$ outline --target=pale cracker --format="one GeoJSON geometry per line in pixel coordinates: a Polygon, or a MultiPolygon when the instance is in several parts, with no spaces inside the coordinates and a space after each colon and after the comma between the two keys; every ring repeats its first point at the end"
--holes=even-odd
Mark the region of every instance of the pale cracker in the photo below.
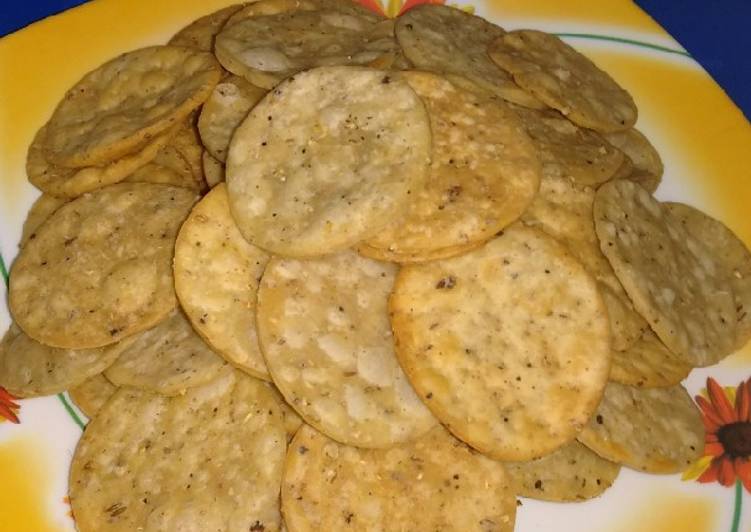
{"type": "Polygon", "coordinates": [[[243,7],[242,4],[235,4],[224,8],[220,9],[195,20],[176,33],[168,42],[169,45],[178,46],[182,46],[199,50],[205,52],[211,52],[213,48],[215,36],[220,32],[229,18],[243,7]]]}
{"type": "Polygon", "coordinates": [[[527,498],[559,502],[576,502],[597,497],[613,484],[620,470],[620,466],[602,458],[577,441],[567,444],[550,454],[536,460],[525,462],[504,462],[507,471],[514,481],[517,494],[527,498]]]}
{"type": "Polygon", "coordinates": [[[579,441],[604,458],[631,468],[652,473],[676,473],[682,471],[701,455],[704,445],[704,431],[701,414],[682,385],[660,388],[638,388],[610,382],[606,388],[603,398],[596,412],[579,436],[579,441]]]}
{"type": "Polygon", "coordinates": [[[495,459],[521,461],[543,456],[572,440],[596,408],[607,379],[610,362],[610,334],[607,313],[595,281],[561,245],[543,232],[517,224],[483,247],[458,257],[401,268],[389,303],[398,359],[417,392],[440,421],[457,437],[495,459]]]}
{"type": "Polygon", "coordinates": [[[89,419],[93,419],[99,411],[109,399],[116,392],[118,388],[105,378],[103,374],[98,374],[86,380],[75,387],[68,390],[68,394],[70,398],[75,404],[89,419]]]}
{"type": "Polygon", "coordinates": [[[180,123],[206,99],[221,76],[220,66],[210,54],[175,46],[152,46],[123,54],[89,72],[69,90],[58,105],[48,123],[43,152],[47,160],[58,165],[72,167],[103,165],[139,149],[150,142],[153,137],[180,123]]]}
{"type": "Polygon", "coordinates": [[[607,133],[604,136],[611,144],[625,153],[632,162],[635,170],[638,171],[638,175],[643,175],[652,177],[648,185],[639,181],[642,186],[654,194],[660,182],[664,171],[664,165],[658,152],[645,135],[635,128],[632,128],[627,130],[619,132],[607,133]]]}
{"type": "Polygon", "coordinates": [[[207,185],[211,188],[225,181],[225,168],[223,164],[212,156],[207,150],[204,150],[202,157],[203,172],[207,185]]]}
{"type": "Polygon", "coordinates": [[[625,157],[621,150],[613,146],[600,135],[594,131],[578,127],[556,111],[551,109],[541,111],[515,106],[515,111],[520,118],[537,149],[542,163],[543,173],[547,176],[569,178],[580,185],[595,186],[607,181],[613,177],[622,165],[625,157]]]}
{"type": "Polygon", "coordinates": [[[281,414],[274,398],[263,383],[235,371],[227,371],[219,378],[203,386],[190,389],[184,396],[168,397],[128,388],[118,390],[89,424],[76,449],[70,473],[70,501],[79,532],[154,530],[245,530],[279,531],[280,527],[279,494],[286,444],[281,414]]]}
{"type": "Polygon", "coordinates": [[[667,347],[689,364],[696,366],[706,366],[717,362],[735,348],[737,316],[731,287],[723,269],[716,262],[710,249],[696,238],[690,235],[678,220],[643,188],[628,180],[618,180],[602,185],[596,195],[594,206],[594,220],[601,248],[636,308],[667,347]]]}
{"type": "Polygon", "coordinates": [[[187,163],[195,182],[200,190],[206,189],[203,173],[202,160],[203,147],[196,123],[197,117],[192,118],[178,130],[175,136],[170,140],[170,146],[175,148],[181,155],[187,163]]]}
{"type": "Polygon", "coordinates": [[[405,56],[416,68],[466,78],[488,93],[521,105],[536,108],[545,107],[541,102],[516,85],[511,76],[494,64],[487,55],[487,47],[489,43],[505,34],[504,30],[480,17],[472,15],[456,8],[440,5],[426,4],[416,6],[397,19],[395,34],[405,56]]]}
{"type": "Polygon", "coordinates": [[[187,389],[202,385],[217,377],[226,364],[196,333],[188,320],[180,309],[175,309],[167,318],[153,328],[137,335],[131,345],[125,349],[109,368],[104,371],[105,377],[117,386],[127,386],[167,395],[176,395],[182,393],[187,389]]]}
{"type": "Polygon", "coordinates": [[[609,263],[600,250],[592,216],[592,211],[595,192],[592,188],[578,185],[570,179],[545,175],[542,180],[539,193],[522,217],[524,223],[541,229],[561,242],[585,267],[598,280],[598,284],[608,311],[612,334],[612,347],[616,350],[623,350],[634,344],[648,326],[643,318],[635,311],[631,302],[615,275],[609,263]]]}
{"type": "Polygon", "coordinates": [[[297,413],[286,401],[274,384],[269,382],[268,385],[269,389],[277,400],[284,420],[284,425],[287,436],[287,442],[291,441],[292,439],[303,424],[303,421],[297,413]]]}
{"type": "Polygon", "coordinates": [[[175,235],[195,200],[194,193],[186,189],[162,185],[126,183],[109,186],[83,196],[61,207],[37,231],[37,236],[25,245],[11,269],[9,295],[11,313],[21,328],[34,339],[52,346],[77,349],[100,347],[150,327],[161,321],[176,305],[171,266],[175,235]]]}
{"type": "Polygon", "coordinates": [[[36,230],[57,210],[69,200],[60,198],[44,193],[37,198],[28,211],[26,219],[23,224],[21,240],[18,247],[23,247],[27,241],[36,238],[36,230]]]}
{"type": "Polygon", "coordinates": [[[735,349],[741,349],[751,338],[751,254],[745,243],[726,226],[721,222],[698,210],[688,205],[670,202],[665,205],[672,216],[677,219],[689,234],[700,241],[708,248],[719,267],[724,270],[732,288],[738,320],[736,335],[735,349]]]}
{"type": "Polygon", "coordinates": [[[282,489],[282,511],[289,530],[294,532],[372,530],[446,530],[486,532],[511,532],[514,528],[517,503],[512,483],[502,464],[472,451],[438,426],[419,439],[391,449],[367,450],[341,445],[310,427],[304,425],[291,443],[286,458],[282,489]]]}
{"type": "Polygon", "coordinates": [[[279,255],[302,257],[320,255],[344,249],[374,234],[405,209],[412,192],[422,186],[427,175],[431,141],[429,118],[420,99],[407,84],[382,71],[353,67],[323,67],[301,73],[285,81],[253,108],[248,117],[236,131],[230,146],[226,174],[231,212],[245,238],[256,245],[279,255]],[[389,106],[380,105],[383,101],[393,102],[389,106]]]}
{"type": "Polygon", "coordinates": [[[181,229],[176,242],[174,264],[175,288],[182,307],[196,330],[214,349],[230,363],[253,376],[270,380],[257,340],[255,313],[258,284],[268,259],[266,253],[245,241],[230,216],[225,184],[219,184],[195,206],[181,229]]]}
{"type": "Polygon", "coordinates": [[[160,151],[167,145],[176,132],[175,127],[157,136],[138,151],[123,156],[117,160],[102,166],[91,166],[77,169],[67,168],[51,164],[45,159],[42,147],[46,129],[45,125],[37,134],[29,147],[26,164],[26,169],[29,181],[43,192],[57,196],[69,198],[74,198],[96,189],[125,180],[128,176],[144,165],[155,159],[160,151]]]}
{"type": "Polygon", "coordinates": [[[692,366],[670,351],[651,330],[647,330],[643,335],[634,345],[622,352],[614,351],[609,380],[627,385],[641,387],[666,387],[678,384],[690,373],[692,366]]]}
{"type": "Polygon", "coordinates": [[[413,71],[400,74],[398,78],[406,80],[422,100],[428,112],[432,134],[431,166],[425,186],[412,192],[406,215],[395,219],[386,227],[364,243],[368,247],[381,249],[396,257],[427,258],[452,256],[451,250],[461,251],[467,247],[486,241],[519,217],[532,201],[539,187],[540,167],[535,148],[511,109],[500,100],[493,101],[456,86],[438,75],[413,71]]]}
{"type": "Polygon", "coordinates": [[[198,122],[198,127],[203,144],[212,156],[223,163],[225,162],[230,141],[235,130],[246,117],[251,108],[261,100],[267,91],[255,86],[238,76],[230,76],[217,85],[203,106],[198,122]]]}
{"type": "Polygon", "coordinates": [[[100,373],[114,362],[127,345],[128,341],[103,348],[83,350],[60,349],[41,344],[28,337],[17,325],[12,324],[0,343],[0,385],[17,397],[32,397],[57,394],[81,383],[90,377],[100,373]]]}
{"type": "Polygon", "coordinates": [[[488,48],[488,55],[499,66],[512,74],[515,82],[547,105],[559,111],[577,125],[603,132],[619,131],[631,128],[637,119],[637,109],[631,96],[608,74],[599,68],[589,59],[554,35],[535,30],[516,30],[497,38],[488,48]]]}
{"type": "Polygon", "coordinates": [[[406,264],[418,263],[446,258],[453,256],[460,255],[481,246],[485,244],[485,240],[441,249],[431,252],[425,252],[414,254],[400,254],[388,250],[369,246],[365,243],[361,243],[356,246],[356,250],[363,256],[376,260],[406,264]]]}
{"type": "Polygon", "coordinates": [[[387,310],[387,302],[396,270],[395,266],[361,257],[352,251],[307,261],[277,258],[269,262],[259,287],[257,316],[260,344],[270,373],[277,387],[290,405],[297,410],[303,420],[337,441],[360,447],[383,448],[415,438],[433,427],[436,421],[414,392],[395,358],[387,310]]]}
{"type": "MultiPolygon", "coordinates": [[[[140,168],[126,178],[123,182],[128,183],[149,183],[169,185],[190,189],[199,192],[199,184],[193,179],[192,172],[184,173],[176,170],[172,167],[165,166],[151,162],[140,168]]],[[[173,153],[181,157],[175,150],[173,153]]]]}

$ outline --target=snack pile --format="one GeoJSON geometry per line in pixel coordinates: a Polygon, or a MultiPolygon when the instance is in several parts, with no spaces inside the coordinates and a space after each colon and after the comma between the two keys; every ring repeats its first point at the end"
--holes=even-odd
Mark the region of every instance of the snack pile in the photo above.
{"type": "Polygon", "coordinates": [[[664,169],[659,153],[635,127],[638,109],[628,92],[595,64],[555,36],[534,30],[507,31],[477,16],[443,5],[421,5],[390,21],[346,0],[263,0],[210,13],[177,33],[168,44],[128,52],[91,71],[68,91],[28,148],[27,178],[43,192],[28,214],[18,257],[10,270],[9,302],[13,323],[0,344],[0,386],[21,398],[68,392],[90,421],[72,459],[69,496],[80,532],[145,530],[256,531],[410,530],[512,531],[519,496],[570,503],[596,497],[613,484],[622,466],[650,473],[679,473],[701,454],[706,433],[699,411],[680,382],[695,368],[715,364],[751,340],[751,253],[729,228],[690,206],[654,199],[664,169]]]}

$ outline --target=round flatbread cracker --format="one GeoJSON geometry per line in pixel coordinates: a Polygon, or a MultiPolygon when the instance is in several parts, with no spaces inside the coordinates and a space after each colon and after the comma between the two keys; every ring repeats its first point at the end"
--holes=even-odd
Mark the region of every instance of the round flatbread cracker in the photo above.
{"type": "Polygon", "coordinates": [[[209,152],[205,150],[202,156],[202,161],[204,176],[207,184],[211,189],[225,180],[225,168],[223,164],[212,156],[211,156],[209,152]]]}
{"type": "Polygon", "coordinates": [[[179,31],[168,41],[168,45],[178,46],[182,46],[206,52],[211,52],[213,48],[215,36],[219,33],[230,17],[242,8],[242,4],[235,4],[215,11],[195,20],[179,31]]]}
{"type": "Polygon", "coordinates": [[[174,264],[175,288],[181,305],[197,332],[227,361],[251,375],[266,380],[270,379],[258,344],[255,319],[256,297],[259,281],[268,260],[268,254],[245,241],[232,220],[229,210],[225,184],[219,184],[194,207],[181,229],[176,242],[174,264]]]}
{"type": "Polygon", "coordinates": [[[117,387],[107,380],[103,374],[98,374],[86,380],[82,383],[68,390],[68,394],[70,398],[75,404],[89,419],[93,419],[99,411],[106,403],[109,399],[118,389],[117,387]]]}
{"type": "Polygon", "coordinates": [[[176,306],[171,265],[176,233],[196,198],[193,192],[183,188],[152,184],[126,183],[109,186],[83,196],[61,207],[36,231],[37,237],[26,244],[13,265],[10,275],[9,300],[12,315],[21,328],[35,340],[56,347],[80,349],[106,346],[157,324],[176,306]]]}
{"type": "Polygon", "coordinates": [[[375,260],[405,264],[419,263],[446,258],[462,254],[484,245],[485,241],[481,241],[439,249],[435,251],[406,254],[395,253],[387,249],[382,249],[370,246],[365,243],[361,243],[356,246],[356,250],[362,255],[375,260]]]}
{"type": "Polygon", "coordinates": [[[175,186],[189,189],[199,193],[199,185],[194,179],[190,172],[186,173],[180,172],[169,166],[165,166],[151,162],[140,168],[126,178],[123,182],[130,183],[151,183],[175,186]]]}
{"type": "Polygon", "coordinates": [[[416,395],[396,360],[387,311],[387,302],[396,270],[394,265],[376,262],[348,251],[343,253],[306,261],[276,258],[269,262],[259,287],[257,315],[260,342],[269,372],[282,395],[304,420],[337,441],[360,447],[383,448],[415,438],[435,426],[435,420],[416,395]]]}
{"type": "Polygon", "coordinates": [[[302,418],[297,413],[285,400],[282,395],[273,383],[267,383],[269,388],[269,389],[277,400],[283,417],[288,442],[292,440],[296,433],[303,424],[302,418]]]}
{"type": "Polygon", "coordinates": [[[41,344],[28,337],[17,325],[12,324],[0,343],[0,387],[4,388],[17,397],[33,397],[57,394],[80,384],[89,378],[100,373],[114,362],[129,343],[129,340],[103,348],[82,350],[60,349],[41,344]]]}
{"type": "Polygon", "coordinates": [[[170,144],[184,159],[188,165],[192,176],[197,187],[202,191],[206,188],[203,174],[202,159],[203,147],[196,123],[198,117],[192,118],[178,130],[175,136],[171,139],[170,144]]]}
{"type": "Polygon", "coordinates": [[[677,219],[689,234],[703,243],[709,250],[720,268],[724,270],[732,288],[738,320],[737,325],[735,349],[740,349],[751,340],[751,253],[745,243],[721,222],[698,210],[688,205],[670,202],[665,204],[671,215],[677,219]]]}
{"type": "Polygon", "coordinates": [[[507,471],[514,481],[517,494],[527,498],[558,502],[577,502],[597,497],[612,485],[621,469],[619,465],[604,459],[577,441],[573,441],[550,454],[536,460],[525,462],[504,462],[507,471]]]}
{"type": "Polygon", "coordinates": [[[181,122],[206,99],[221,76],[220,66],[211,54],[174,46],[151,46],[120,55],[88,73],[70,89],[58,105],[48,123],[44,143],[44,155],[49,162],[68,167],[103,165],[139,149],[150,142],[153,137],[181,122]]]}
{"type": "Polygon", "coordinates": [[[676,473],[683,470],[701,455],[704,445],[704,429],[700,412],[684,388],[680,385],[662,388],[638,388],[610,382],[606,388],[603,398],[596,412],[578,437],[579,441],[604,458],[631,468],[653,473],[676,473]]]}
{"type": "Polygon", "coordinates": [[[627,350],[620,352],[614,350],[609,380],[625,385],[641,387],[665,387],[677,385],[690,373],[692,366],[670,351],[651,330],[647,330],[639,340],[627,350]]]}
{"type": "Polygon", "coordinates": [[[70,473],[70,501],[79,531],[190,530],[251,530],[280,531],[279,493],[286,445],[282,417],[275,399],[263,383],[233,370],[215,380],[175,398],[127,388],[118,390],[89,424],[76,449],[70,473]]]}
{"type": "Polygon", "coordinates": [[[596,186],[611,179],[618,171],[623,163],[625,157],[622,151],[614,147],[596,132],[576,126],[557,111],[550,109],[544,111],[529,109],[519,106],[513,107],[538,151],[541,160],[543,174],[550,177],[569,178],[579,185],[596,186]]]}
{"type": "Polygon", "coordinates": [[[381,450],[363,450],[339,444],[306,425],[298,433],[290,445],[286,460],[282,490],[282,510],[288,529],[292,532],[371,530],[444,530],[487,532],[511,532],[514,527],[517,502],[510,479],[501,463],[473,452],[438,426],[419,439],[402,446],[381,450]]]}
{"type": "Polygon", "coordinates": [[[725,272],[707,245],[688,233],[678,219],[670,215],[668,209],[652,197],[645,189],[628,180],[617,180],[601,186],[596,195],[594,206],[594,219],[600,246],[637,310],[647,321],[660,339],[672,352],[682,357],[683,361],[694,366],[706,366],[716,363],[735,348],[737,319],[733,292],[725,272]]]}
{"type": "Polygon", "coordinates": [[[231,138],[235,130],[246,117],[251,108],[261,100],[267,91],[255,86],[238,76],[230,76],[215,87],[208,99],[204,104],[198,122],[198,127],[203,144],[213,157],[224,163],[231,138]]]}
{"type": "Polygon", "coordinates": [[[659,154],[643,133],[634,128],[623,131],[604,134],[608,142],[625,153],[632,162],[638,176],[643,176],[637,181],[645,188],[654,194],[660,182],[664,171],[664,166],[659,154]],[[646,180],[648,175],[650,179],[646,180]]]}
{"type": "Polygon", "coordinates": [[[324,67],[300,73],[282,83],[256,106],[236,131],[230,146],[226,172],[230,208],[240,230],[248,241],[275,254],[298,257],[322,255],[347,248],[374,234],[404,210],[412,192],[422,187],[427,175],[431,142],[430,123],[423,104],[408,84],[382,71],[353,67],[324,67]],[[387,106],[380,105],[383,101],[393,102],[387,106]]]}
{"type": "Polygon", "coordinates": [[[417,5],[397,19],[395,31],[397,39],[406,57],[416,68],[443,74],[467,79],[487,93],[521,105],[536,108],[544,107],[542,103],[519,87],[505,71],[497,67],[487,55],[487,46],[495,39],[505,34],[504,30],[482,18],[452,7],[432,4],[417,5]]]}
{"type": "Polygon", "coordinates": [[[495,459],[521,461],[543,456],[573,439],[597,406],[608,376],[610,360],[610,335],[607,313],[593,277],[552,238],[535,229],[514,225],[483,247],[458,257],[401,268],[389,303],[398,359],[417,392],[432,411],[457,437],[495,459]]]}
{"type": "Polygon", "coordinates": [[[107,379],[117,386],[127,386],[167,395],[183,394],[186,389],[202,385],[215,378],[226,365],[225,361],[211,350],[193,329],[190,323],[181,310],[176,309],[163,321],[153,328],[138,334],[132,344],[124,350],[113,364],[104,372],[107,379]]]}
{"type": "Polygon", "coordinates": [[[481,98],[434,74],[421,72],[404,72],[398,76],[407,81],[424,102],[429,115],[432,134],[431,167],[424,187],[413,192],[405,215],[397,219],[364,243],[366,247],[382,249],[393,257],[425,258],[446,257],[492,238],[496,233],[517,219],[532,201],[539,187],[540,167],[534,146],[511,110],[502,102],[481,98]]]}
{"type": "Polygon", "coordinates": [[[23,247],[25,243],[36,238],[36,230],[55,212],[63,205],[69,201],[66,199],[60,198],[43,193],[32,205],[23,224],[21,240],[18,247],[23,247]]]}
{"type": "Polygon", "coordinates": [[[512,74],[515,82],[547,105],[559,111],[577,125],[603,132],[621,131],[631,128],[637,120],[637,109],[631,96],[608,74],[599,68],[589,59],[554,35],[535,30],[515,30],[499,37],[489,45],[488,56],[499,66],[512,74]]]}

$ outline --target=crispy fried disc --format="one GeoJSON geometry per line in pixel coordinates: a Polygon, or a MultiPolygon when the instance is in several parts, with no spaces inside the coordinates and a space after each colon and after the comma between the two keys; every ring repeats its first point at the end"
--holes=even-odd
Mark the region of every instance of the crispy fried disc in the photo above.
{"type": "Polygon", "coordinates": [[[405,216],[393,220],[391,224],[365,242],[365,246],[382,250],[394,257],[407,256],[410,262],[448,256],[489,239],[521,215],[533,199],[539,186],[540,168],[534,146],[511,110],[502,102],[478,97],[473,93],[455,86],[436,74],[420,72],[405,72],[399,76],[406,80],[427,106],[432,133],[432,161],[425,187],[414,190],[405,216]]]}
{"type": "Polygon", "coordinates": [[[211,156],[209,152],[205,150],[202,156],[203,171],[207,185],[212,188],[225,180],[225,169],[223,164],[212,156],[211,156]]]}
{"type": "Polygon", "coordinates": [[[303,426],[292,442],[286,458],[282,492],[282,511],[289,530],[293,532],[371,530],[438,530],[511,532],[514,528],[516,501],[510,479],[501,463],[473,452],[439,426],[417,440],[391,449],[367,450],[341,445],[310,427],[303,426]]]}
{"type": "Polygon", "coordinates": [[[235,371],[226,371],[217,379],[175,398],[127,388],[118,390],[89,424],[75,451],[70,476],[70,500],[78,531],[190,530],[276,531],[280,529],[279,494],[286,443],[281,413],[273,396],[263,383],[235,371]]]}
{"type": "Polygon", "coordinates": [[[401,268],[389,303],[398,359],[419,395],[431,410],[455,435],[487,455],[502,460],[527,460],[547,454],[573,439],[595,409],[606,383],[610,361],[610,335],[607,313],[593,277],[551,237],[534,229],[515,224],[484,246],[462,256],[401,268]]]}
{"type": "Polygon", "coordinates": [[[613,484],[620,470],[620,466],[602,458],[577,441],[573,441],[550,454],[536,460],[525,462],[504,462],[508,474],[513,478],[518,495],[535,499],[560,502],[576,502],[597,497],[613,484]]]}
{"type": "Polygon", "coordinates": [[[714,256],[712,250],[685,229],[678,219],[670,215],[669,211],[640,186],[628,180],[619,180],[604,184],[597,192],[594,205],[595,225],[601,248],[636,308],[667,347],[682,358],[684,362],[696,366],[706,366],[717,362],[735,348],[737,317],[733,293],[725,271],[714,256]]]}
{"type": "Polygon", "coordinates": [[[36,230],[57,210],[69,200],[42,193],[32,205],[23,224],[21,240],[19,247],[23,247],[27,241],[32,240],[36,237],[36,230]]]}
{"type": "Polygon", "coordinates": [[[287,441],[290,442],[296,433],[303,424],[302,420],[295,410],[289,405],[274,384],[269,382],[267,384],[269,389],[277,400],[283,417],[285,430],[287,434],[287,441]]]}
{"type": "Polygon", "coordinates": [[[426,432],[435,424],[435,420],[413,391],[395,358],[387,311],[387,301],[396,271],[395,265],[376,262],[348,251],[314,260],[273,259],[269,262],[258,292],[258,327],[261,346],[271,376],[286,400],[304,420],[337,441],[361,447],[382,448],[412,439],[426,432]]]}
{"type": "Polygon", "coordinates": [[[546,176],[542,179],[539,193],[521,219],[527,224],[541,229],[561,242],[585,267],[598,280],[598,284],[608,311],[612,334],[613,350],[623,350],[634,344],[648,327],[644,319],[634,310],[633,305],[614,273],[609,263],[600,250],[592,216],[593,203],[595,194],[594,189],[575,184],[571,179],[550,176],[546,176]]]}
{"type": "Polygon", "coordinates": [[[485,241],[481,241],[435,250],[437,251],[406,254],[402,254],[391,251],[387,249],[382,249],[370,246],[365,243],[358,244],[355,249],[363,256],[377,260],[388,262],[394,262],[402,264],[420,263],[428,261],[441,259],[459,255],[476,248],[484,245],[485,241]]]}
{"type": "Polygon", "coordinates": [[[37,134],[29,148],[26,165],[27,174],[30,182],[44,192],[52,195],[69,198],[77,197],[84,193],[125,180],[128,176],[156,158],[160,151],[164,149],[176,132],[175,127],[157,136],[138,151],[125,155],[118,159],[103,166],[91,166],[75,169],[62,167],[49,163],[45,158],[42,147],[46,132],[46,125],[37,134]]]}
{"type": "Polygon", "coordinates": [[[102,374],[98,374],[86,380],[75,387],[68,390],[68,394],[70,398],[81,411],[90,419],[94,418],[99,411],[109,399],[116,392],[118,388],[114,385],[102,374]]]}
{"type": "Polygon", "coordinates": [[[742,241],[727,227],[723,223],[688,205],[673,202],[664,204],[672,216],[676,218],[690,235],[699,240],[708,248],[718,266],[724,270],[732,288],[736,307],[738,321],[736,335],[735,349],[741,349],[751,338],[751,254],[746,244],[742,241]]]}
{"type": "Polygon", "coordinates": [[[521,120],[538,151],[541,159],[543,172],[546,176],[568,178],[581,185],[594,186],[602,183],[613,177],[622,165],[625,157],[622,151],[614,147],[596,132],[576,126],[557,111],[550,109],[542,111],[530,109],[514,105],[514,109],[521,120]]]}
{"type": "Polygon", "coordinates": [[[626,350],[621,352],[614,351],[609,380],[627,385],[641,387],[662,387],[673,386],[680,383],[690,373],[692,366],[670,351],[651,330],[647,330],[637,342],[626,350]]]}
{"type": "Polygon", "coordinates": [[[195,20],[179,31],[169,40],[168,44],[175,46],[182,46],[199,50],[205,52],[210,52],[213,50],[214,38],[224,26],[227,21],[231,16],[242,8],[242,4],[236,4],[223,8],[195,20]]]}
{"type": "Polygon", "coordinates": [[[423,185],[427,174],[430,154],[430,123],[423,104],[408,84],[382,71],[353,67],[324,67],[303,72],[283,82],[253,109],[234,135],[227,162],[227,182],[230,207],[234,218],[246,239],[258,246],[279,255],[301,257],[321,255],[347,248],[377,232],[405,208],[411,193],[423,185]],[[383,101],[393,102],[387,106],[380,105],[383,101]]]}
{"type": "Polygon", "coordinates": [[[124,350],[113,364],[104,372],[107,379],[118,386],[127,386],[167,395],[183,393],[186,389],[202,385],[215,378],[225,366],[225,361],[211,350],[195,331],[181,310],[176,309],[163,321],[153,328],[139,334],[131,345],[124,350]]]}
{"type": "Polygon", "coordinates": [[[704,440],[704,429],[699,411],[684,388],[679,385],[661,388],[637,388],[610,382],[606,388],[604,396],[595,414],[578,437],[579,441],[604,458],[640,470],[653,473],[675,473],[683,470],[702,454],[704,440]]]}
{"type": "Polygon", "coordinates": [[[245,118],[252,107],[265,95],[267,91],[255,86],[238,76],[230,76],[215,87],[208,99],[204,104],[198,122],[198,127],[203,144],[213,157],[224,163],[231,138],[235,130],[245,118]]]}
{"type": "Polygon", "coordinates": [[[398,18],[395,31],[397,39],[407,59],[414,64],[416,68],[468,79],[486,92],[517,104],[535,108],[543,107],[541,102],[520,88],[506,72],[496,66],[487,55],[488,44],[505,33],[503,29],[480,17],[471,15],[459,9],[442,5],[424,4],[413,8],[398,18]]]}
{"type": "Polygon", "coordinates": [[[184,120],[192,110],[199,106],[208,96],[221,75],[220,67],[211,54],[176,46],[151,46],[120,55],[88,73],[69,90],[58,105],[46,126],[47,130],[44,142],[44,155],[49,162],[62,166],[77,167],[103,165],[139,149],[151,142],[152,138],[184,120]]]}
{"type": "Polygon", "coordinates": [[[109,186],[83,196],[61,207],[37,231],[37,237],[26,244],[11,269],[9,296],[11,313],[21,328],[35,340],[57,347],[81,349],[105,346],[137,332],[150,328],[164,318],[176,305],[171,266],[175,235],[195,200],[194,192],[181,188],[155,184],[127,183],[109,186]]]}
{"type": "Polygon", "coordinates": [[[220,184],[207,194],[195,207],[181,229],[176,242],[174,266],[175,288],[182,307],[196,330],[212,347],[230,363],[256,377],[268,380],[269,376],[257,341],[255,313],[257,287],[268,258],[266,253],[245,241],[230,216],[225,184],[220,184]]]}
{"type": "Polygon", "coordinates": [[[558,110],[577,125],[604,132],[619,131],[631,128],[636,121],[637,109],[630,94],[617,84],[610,75],[600,69],[590,60],[556,36],[535,30],[516,30],[499,37],[490,44],[488,54],[495,63],[512,74],[516,83],[549,106],[558,110]]]}
{"type": "Polygon", "coordinates": [[[185,173],[181,172],[169,166],[165,166],[151,162],[140,168],[126,178],[123,182],[130,183],[151,183],[168,185],[185,188],[198,192],[200,192],[199,185],[193,178],[191,172],[185,173]]]}
{"type": "Polygon", "coordinates": [[[645,136],[638,129],[632,128],[621,132],[607,133],[604,136],[611,144],[624,152],[632,162],[636,173],[635,180],[653,194],[661,181],[664,169],[663,163],[658,152],[645,136]]]}
{"type": "Polygon", "coordinates": [[[197,116],[191,118],[178,130],[176,134],[170,142],[170,146],[174,148],[185,159],[195,183],[200,190],[206,189],[203,173],[202,160],[203,147],[196,124],[197,120],[197,116]]]}
{"type": "Polygon", "coordinates": [[[60,349],[41,344],[28,337],[17,325],[12,324],[0,343],[0,385],[18,397],[32,397],[56,394],[78,385],[90,377],[100,373],[114,362],[129,342],[129,340],[103,348],[82,350],[60,349]]]}

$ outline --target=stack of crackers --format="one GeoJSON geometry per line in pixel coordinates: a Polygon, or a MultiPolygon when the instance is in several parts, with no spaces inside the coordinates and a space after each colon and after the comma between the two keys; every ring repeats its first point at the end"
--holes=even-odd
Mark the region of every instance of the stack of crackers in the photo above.
{"type": "Polygon", "coordinates": [[[31,209],[10,278],[9,303],[14,322],[0,344],[0,385],[21,398],[67,391],[90,419],[70,466],[70,501],[79,530],[447,530],[512,531],[519,495],[557,502],[595,498],[612,484],[623,466],[651,473],[678,473],[701,454],[705,440],[701,416],[681,383],[693,368],[715,364],[751,338],[751,254],[728,227],[689,206],[654,199],[664,169],[658,152],[634,126],[638,112],[630,95],[594,63],[554,36],[533,30],[510,31],[449,6],[423,5],[389,21],[344,0],[263,0],[210,13],[179,32],[168,44],[129,52],[90,72],[69,90],[28,149],[28,177],[43,193],[31,209]]]}

